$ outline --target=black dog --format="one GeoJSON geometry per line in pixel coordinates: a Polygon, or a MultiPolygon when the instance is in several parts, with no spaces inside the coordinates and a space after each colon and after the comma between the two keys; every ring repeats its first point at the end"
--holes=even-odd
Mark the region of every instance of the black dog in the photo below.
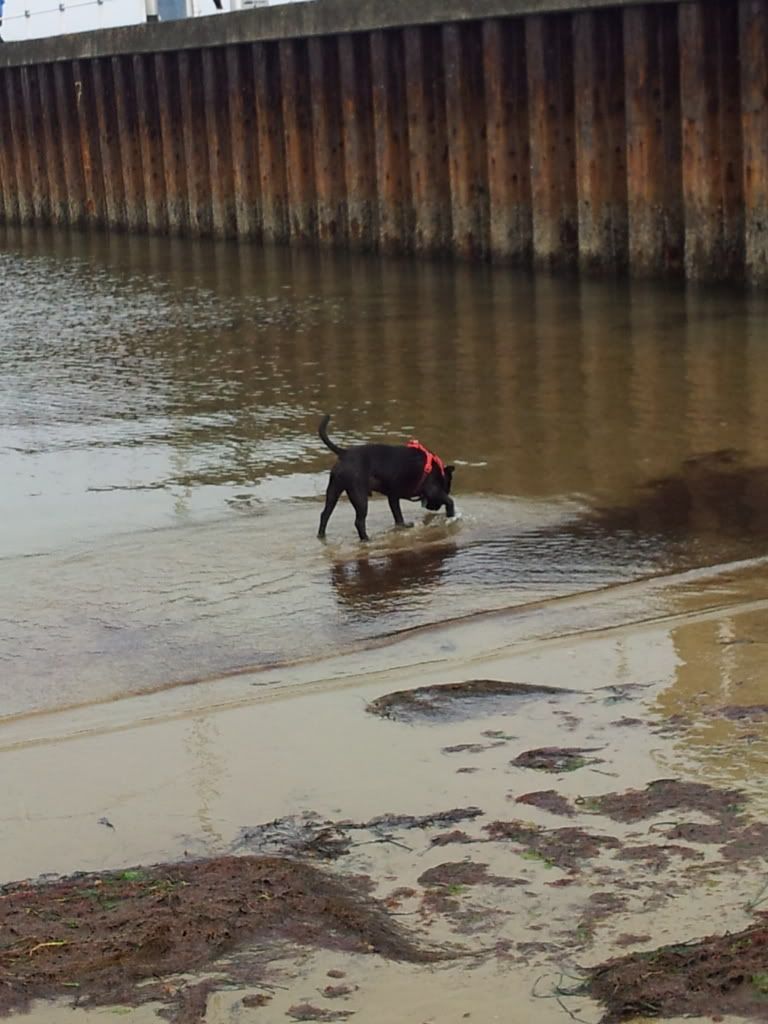
{"type": "Polygon", "coordinates": [[[406,527],[400,506],[400,499],[419,498],[429,511],[439,511],[444,504],[448,518],[455,515],[454,503],[450,496],[454,465],[444,466],[441,460],[414,440],[405,447],[381,444],[365,444],[346,449],[339,447],[329,439],[326,431],[331,416],[325,415],[319,426],[319,436],[327,447],[339,457],[332,469],[326,495],[325,506],[321,515],[318,537],[324,539],[328,521],[342,493],[346,492],[355,510],[355,524],[361,541],[367,541],[366,522],[369,495],[374,491],[384,494],[388,500],[397,527],[406,527]]]}

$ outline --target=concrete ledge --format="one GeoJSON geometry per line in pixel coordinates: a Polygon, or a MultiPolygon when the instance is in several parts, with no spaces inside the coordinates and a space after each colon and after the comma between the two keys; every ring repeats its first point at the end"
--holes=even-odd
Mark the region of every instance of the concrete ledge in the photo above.
{"type": "MultiPolygon", "coordinates": [[[[316,0],[308,3],[298,3],[170,22],[138,25],[0,45],[0,68],[120,55],[194,49],[277,39],[341,34],[407,26],[607,8],[617,8],[647,5],[647,0],[374,0],[316,0]]],[[[682,0],[653,0],[653,5],[678,3],[682,0]]]]}

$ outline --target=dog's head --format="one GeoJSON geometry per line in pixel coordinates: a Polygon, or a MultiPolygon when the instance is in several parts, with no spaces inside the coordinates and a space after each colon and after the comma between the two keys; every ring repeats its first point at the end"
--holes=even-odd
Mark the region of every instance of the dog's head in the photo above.
{"type": "Polygon", "coordinates": [[[445,503],[445,497],[450,494],[454,469],[453,464],[444,467],[444,473],[436,466],[427,479],[423,490],[422,505],[430,511],[435,512],[439,511],[445,503]]]}

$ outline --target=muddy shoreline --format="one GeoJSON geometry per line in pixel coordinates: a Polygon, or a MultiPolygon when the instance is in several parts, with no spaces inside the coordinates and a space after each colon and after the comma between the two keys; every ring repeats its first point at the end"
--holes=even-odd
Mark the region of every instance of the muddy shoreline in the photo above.
{"type": "MultiPolygon", "coordinates": [[[[437,977],[528,977],[537,999],[546,997],[605,1024],[632,1019],[697,1015],[765,1019],[768,948],[761,866],[768,839],[763,807],[748,790],[677,777],[653,778],[639,787],[610,785],[625,775],[617,734],[656,736],[669,743],[669,729],[650,714],[643,688],[610,688],[590,694],[476,681],[429,686],[429,712],[414,716],[425,690],[388,692],[369,701],[368,710],[384,712],[383,729],[415,731],[435,748],[445,792],[457,792],[484,773],[486,802],[381,813],[357,819],[306,810],[241,828],[221,854],[184,860],[6,884],[0,890],[0,1012],[6,1013],[60,1004],[87,1014],[102,1005],[179,1024],[231,1019],[215,1013],[216,999],[225,998],[251,1021],[368,1019],[377,964],[437,977]],[[569,743],[526,746],[517,735],[524,709],[569,743]],[[718,900],[725,891],[744,895],[718,931],[718,900]],[[302,985],[307,956],[323,966],[324,984],[302,985]],[[441,722],[466,742],[442,743],[441,722]],[[675,942],[662,941],[673,927],[675,942]]],[[[754,728],[757,704],[724,706],[721,717],[739,730],[754,728]]],[[[492,1017],[470,998],[463,1015],[491,1021],[492,1017]]],[[[111,819],[101,826],[118,834],[111,819]]]]}
{"type": "MultiPolygon", "coordinates": [[[[170,1021],[188,1021],[198,983],[168,986],[167,977],[204,970],[227,955],[239,952],[243,958],[215,981],[205,984],[208,991],[234,983],[256,985],[264,978],[268,956],[262,948],[249,957],[244,955],[248,946],[283,941],[363,952],[415,963],[429,963],[449,955],[447,951],[428,950],[410,939],[367,894],[366,880],[349,876],[341,880],[294,859],[245,856],[216,858],[185,864],[166,864],[18,886],[6,885],[0,891],[0,932],[5,940],[0,950],[0,1013],[27,1008],[32,1000],[70,995],[76,1005],[133,1005],[153,1001],[167,1002],[170,1021]]],[[[204,1020],[204,1001],[197,1019],[204,1020]]]]}
{"type": "MultiPolygon", "coordinates": [[[[173,1024],[204,1024],[210,994],[222,989],[239,989],[243,1008],[267,1008],[273,997],[271,962],[280,943],[349,951],[415,964],[468,961],[502,952],[453,944],[430,949],[408,932],[391,912],[402,900],[416,895],[415,889],[396,890],[386,903],[370,898],[371,879],[331,874],[310,863],[278,857],[230,856],[179,865],[157,865],[44,882],[2,886],[0,893],[0,1015],[27,1010],[34,1000],[66,997],[73,1007],[161,1005],[160,1016],[173,1024]]],[[[736,934],[719,935],[616,958],[583,971],[583,980],[560,993],[574,999],[590,995],[604,1009],[600,1024],[615,1024],[638,1017],[705,1016],[716,1021],[728,1012],[764,1020],[768,1003],[768,914],[760,914],[756,923],[736,934]]],[[[466,860],[441,864],[418,877],[425,912],[457,916],[457,895],[464,887],[479,885],[502,887],[525,885],[525,880],[488,875],[486,864],[466,860]]],[[[289,1007],[287,1017],[297,1020],[343,1020],[355,1011],[328,1009],[326,1001],[344,999],[355,991],[336,969],[321,993],[326,1006],[306,1002],[289,1007]]],[[[622,908],[620,897],[593,899],[593,923],[622,908]]],[[[571,834],[564,866],[571,876],[578,871],[571,834]]],[[[325,857],[337,858],[315,842],[312,849],[325,857]]]]}

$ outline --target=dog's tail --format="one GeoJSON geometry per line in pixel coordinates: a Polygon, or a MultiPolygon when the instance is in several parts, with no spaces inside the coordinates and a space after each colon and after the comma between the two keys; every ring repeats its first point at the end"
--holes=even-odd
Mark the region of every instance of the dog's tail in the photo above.
{"type": "Polygon", "coordinates": [[[334,453],[338,456],[345,454],[346,449],[340,447],[330,440],[327,433],[327,427],[331,417],[328,413],[322,419],[319,425],[318,432],[321,439],[326,446],[334,453]]]}

